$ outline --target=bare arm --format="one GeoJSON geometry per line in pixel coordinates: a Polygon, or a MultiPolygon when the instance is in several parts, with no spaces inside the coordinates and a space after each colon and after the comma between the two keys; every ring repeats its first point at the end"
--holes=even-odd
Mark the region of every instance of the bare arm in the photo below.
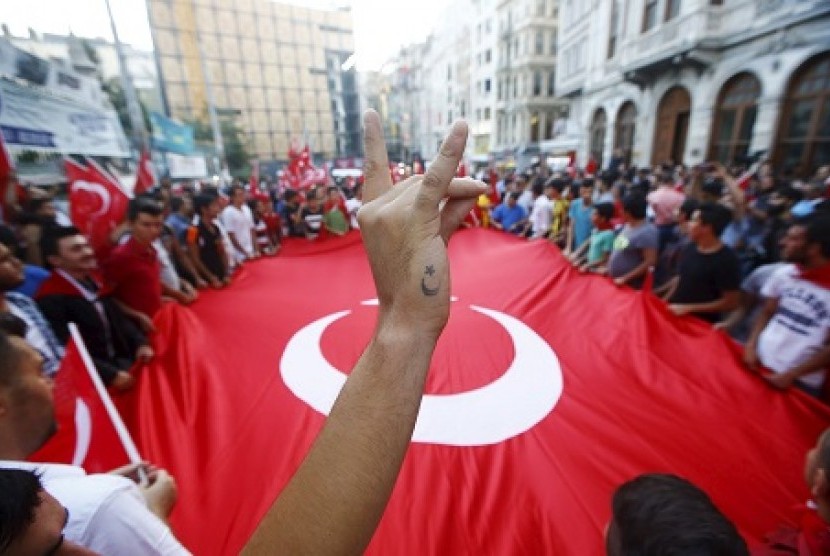
{"type": "Polygon", "coordinates": [[[657,249],[651,248],[641,249],[643,256],[643,262],[627,274],[615,279],[615,283],[620,284],[625,284],[631,281],[645,276],[648,271],[651,267],[655,266],[657,258],[657,249]]]}
{"type": "Polygon", "coordinates": [[[740,291],[738,290],[724,292],[721,297],[711,302],[683,304],[672,304],[671,309],[674,313],[680,315],[692,313],[714,313],[730,311],[738,307],[740,300],[740,291]]]}
{"type": "Polygon", "coordinates": [[[757,343],[761,334],[775,314],[778,307],[778,299],[774,298],[770,298],[765,301],[762,311],[758,315],[754,324],[749,338],[745,346],[744,361],[751,370],[757,370],[760,362],[757,353],[757,343]]]}
{"type": "Polygon", "coordinates": [[[392,188],[379,116],[371,110],[365,115],[366,167],[366,205],[360,210],[360,225],[378,293],[379,318],[372,340],[344,386],[324,427],[302,465],[264,517],[245,549],[244,554],[358,554],[364,552],[382,515],[410,441],[432,352],[449,315],[450,276],[446,248],[448,240],[484,189],[484,185],[466,179],[453,190],[450,183],[462,154],[467,134],[467,125],[456,124],[426,176],[414,176],[392,188]],[[439,201],[449,194],[450,199],[439,213],[439,201]]]}

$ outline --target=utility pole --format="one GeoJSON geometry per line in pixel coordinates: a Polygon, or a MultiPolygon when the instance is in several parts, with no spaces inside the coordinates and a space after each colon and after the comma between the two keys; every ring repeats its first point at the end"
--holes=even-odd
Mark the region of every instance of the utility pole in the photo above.
{"type": "Polygon", "coordinates": [[[117,55],[118,57],[121,80],[129,115],[130,120],[133,130],[134,136],[138,149],[143,152],[147,147],[147,134],[144,125],[144,119],[131,78],[122,46],[118,35],[109,0],[105,0],[106,5],[109,17],[117,55]]]}

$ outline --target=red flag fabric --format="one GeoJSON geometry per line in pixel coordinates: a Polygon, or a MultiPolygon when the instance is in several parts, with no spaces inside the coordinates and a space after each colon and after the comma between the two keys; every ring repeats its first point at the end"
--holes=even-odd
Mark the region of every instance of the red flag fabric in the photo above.
{"type": "Polygon", "coordinates": [[[67,346],[65,355],[55,379],[54,392],[55,418],[58,426],[56,434],[37,452],[30,457],[30,461],[62,463],[82,466],[87,472],[105,472],[130,463],[131,459],[115,427],[120,426],[125,434],[123,423],[114,424],[107,409],[108,395],[79,336],[74,332],[67,346]],[[107,396],[106,402],[101,394],[107,396]]]}
{"type": "Polygon", "coordinates": [[[251,173],[249,181],[250,181],[250,193],[253,197],[259,194],[259,175],[260,171],[259,164],[259,160],[254,160],[252,163],[251,173]]]}
{"type": "Polygon", "coordinates": [[[68,158],[64,161],[69,187],[70,219],[88,237],[93,248],[99,256],[105,254],[110,248],[110,234],[124,220],[130,198],[115,179],[93,161],[88,159],[84,166],[68,158]]]}
{"type": "Polygon", "coordinates": [[[156,183],[155,173],[149,151],[145,149],[142,152],[138,163],[136,181],[133,191],[135,195],[139,195],[151,189],[156,183]]]}
{"type": "MultiPolygon", "coordinates": [[[[670,472],[686,477],[708,492],[751,542],[783,522],[794,522],[789,510],[810,496],[802,480],[803,456],[830,421],[829,410],[797,391],[779,393],[742,368],[728,339],[699,319],[674,317],[654,296],[618,288],[605,278],[576,272],[549,242],[526,242],[492,230],[460,230],[450,244],[454,300],[448,325],[436,349],[415,434],[388,507],[367,554],[422,554],[603,555],[603,532],[610,515],[610,498],[617,485],[643,472],[670,472]]],[[[157,356],[139,383],[135,428],[145,455],[177,476],[180,498],[172,523],[177,534],[194,553],[238,553],[275,497],[297,469],[323,424],[324,415],[371,336],[377,308],[370,270],[358,232],[323,242],[286,239],[280,256],[245,264],[228,290],[204,292],[192,307],[166,305],[156,318],[157,356]]]]}

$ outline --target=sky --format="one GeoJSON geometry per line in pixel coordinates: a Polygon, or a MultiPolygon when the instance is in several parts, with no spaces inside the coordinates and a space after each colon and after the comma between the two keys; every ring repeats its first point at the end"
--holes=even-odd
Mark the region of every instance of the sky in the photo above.
{"type": "MultiPolygon", "coordinates": [[[[447,0],[352,0],[358,70],[377,70],[404,45],[423,40],[441,16],[447,0]]],[[[26,35],[30,27],[40,33],[67,34],[70,30],[78,36],[91,38],[100,37],[112,40],[105,0],[1,0],[0,5],[0,23],[6,23],[14,35],[26,35]]],[[[147,20],[145,2],[141,0],[110,0],[119,36],[122,41],[144,49],[152,49],[152,41],[147,20]]],[[[291,3],[312,7],[323,7],[344,3],[344,1],[320,0],[291,0],[291,3]]]]}

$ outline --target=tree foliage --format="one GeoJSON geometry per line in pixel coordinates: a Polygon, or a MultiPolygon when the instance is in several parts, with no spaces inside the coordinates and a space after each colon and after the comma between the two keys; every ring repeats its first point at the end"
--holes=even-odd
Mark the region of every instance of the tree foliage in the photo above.
{"type": "MultiPolygon", "coordinates": [[[[248,168],[250,157],[245,132],[233,117],[220,117],[219,122],[226,158],[231,174],[248,168]]],[[[194,129],[194,137],[197,142],[208,143],[213,143],[213,131],[206,113],[202,118],[188,122],[194,129]]]]}

